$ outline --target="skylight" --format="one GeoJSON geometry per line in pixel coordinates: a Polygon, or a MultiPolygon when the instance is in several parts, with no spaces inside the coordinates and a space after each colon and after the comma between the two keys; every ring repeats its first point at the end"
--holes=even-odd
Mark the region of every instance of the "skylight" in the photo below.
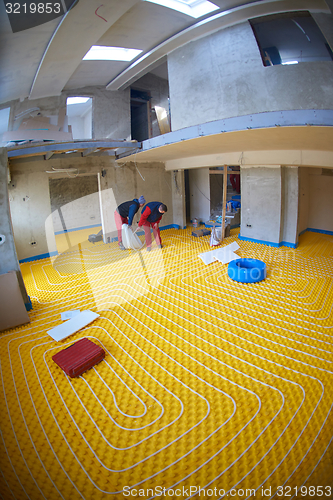
{"type": "Polygon", "coordinates": [[[92,46],[85,56],[84,56],[83,60],[102,60],[125,61],[130,61],[136,57],[136,56],[142,52],[142,50],[117,47],[99,46],[92,46]]]}
{"type": "Polygon", "coordinates": [[[78,104],[86,103],[90,98],[91,97],[68,97],[66,103],[67,105],[78,104]]]}
{"type": "Polygon", "coordinates": [[[280,63],[283,65],[289,65],[298,64],[298,61],[296,60],[290,60],[292,61],[287,61],[280,63]]]}
{"type": "Polygon", "coordinates": [[[163,6],[183,13],[195,18],[197,18],[216,10],[220,8],[207,0],[144,0],[153,3],[158,4],[163,6]]]}

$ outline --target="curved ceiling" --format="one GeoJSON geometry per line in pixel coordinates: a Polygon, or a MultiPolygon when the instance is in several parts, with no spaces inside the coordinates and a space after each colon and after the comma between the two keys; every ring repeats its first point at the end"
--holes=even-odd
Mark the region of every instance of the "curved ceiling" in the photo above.
{"type": "Polygon", "coordinates": [[[330,12],[324,0],[215,0],[218,10],[199,19],[144,0],[109,0],[102,5],[99,0],[79,0],[73,9],[64,16],[25,30],[13,33],[5,9],[4,3],[0,2],[0,57],[2,77],[0,81],[0,101],[4,103],[16,99],[32,99],[60,95],[63,90],[70,90],[90,86],[103,86],[111,90],[122,89],[165,60],[166,54],[183,44],[225,26],[239,22],[251,16],[274,12],[303,9],[330,12]],[[119,61],[81,61],[92,45],[118,46],[143,50],[140,57],[132,63],[119,61]]]}

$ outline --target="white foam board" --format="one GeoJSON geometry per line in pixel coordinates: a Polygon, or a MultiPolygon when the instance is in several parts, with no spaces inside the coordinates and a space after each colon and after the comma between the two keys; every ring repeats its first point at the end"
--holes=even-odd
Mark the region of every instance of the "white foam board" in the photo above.
{"type": "Polygon", "coordinates": [[[53,328],[47,332],[54,340],[59,341],[64,339],[86,326],[97,318],[100,315],[89,310],[85,310],[74,317],[63,323],[53,328]]]}
{"type": "Polygon", "coordinates": [[[199,258],[207,265],[217,260],[214,254],[215,251],[209,251],[211,252],[206,252],[198,255],[199,258]]]}
{"type": "Polygon", "coordinates": [[[234,260],[240,257],[234,253],[236,251],[240,248],[236,241],[224,247],[212,250],[213,251],[206,252],[198,255],[203,261],[207,265],[217,260],[224,264],[228,263],[233,260],[234,260]]]}
{"type": "Polygon", "coordinates": [[[239,256],[233,252],[223,253],[221,252],[216,255],[216,259],[223,264],[226,264],[230,262],[239,258],[239,256]]]}

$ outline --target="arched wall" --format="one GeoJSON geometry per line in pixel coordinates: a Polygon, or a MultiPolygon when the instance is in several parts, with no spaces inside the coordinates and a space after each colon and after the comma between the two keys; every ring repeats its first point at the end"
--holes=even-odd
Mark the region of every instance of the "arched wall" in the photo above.
{"type": "MultiPolygon", "coordinates": [[[[311,62],[288,66],[279,65],[264,67],[256,40],[249,22],[247,22],[222,30],[187,44],[169,54],[168,61],[172,130],[178,130],[182,128],[221,119],[270,111],[312,109],[333,109],[333,61],[311,62]]],[[[329,24],[333,30],[333,16],[322,14],[320,26],[325,20],[325,33],[329,24]]]]}

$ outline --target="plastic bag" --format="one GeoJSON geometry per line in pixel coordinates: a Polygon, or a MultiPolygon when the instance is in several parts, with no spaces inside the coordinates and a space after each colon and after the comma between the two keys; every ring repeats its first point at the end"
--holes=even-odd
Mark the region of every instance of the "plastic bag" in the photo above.
{"type": "Polygon", "coordinates": [[[220,245],[221,241],[222,232],[222,228],[216,228],[214,224],[211,234],[210,239],[210,246],[215,246],[220,245]]]}
{"type": "Polygon", "coordinates": [[[127,249],[132,248],[130,249],[138,250],[142,248],[143,244],[137,235],[133,233],[132,229],[126,224],[122,224],[122,241],[125,248],[127,249]]]}

